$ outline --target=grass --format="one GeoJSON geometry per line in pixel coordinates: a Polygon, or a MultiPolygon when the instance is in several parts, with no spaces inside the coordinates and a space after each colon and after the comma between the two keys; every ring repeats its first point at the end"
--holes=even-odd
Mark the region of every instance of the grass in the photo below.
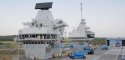
{"type": "MultiPolygon", "coordinates": [[[[14,42],[13,38],[17,36],[15,35],[9,35],[7,36],[0,36],[0,49],[11,48],[18,48],[18,44],[15,42],[14,42]]],[[[21,46],[20,45],[20,47],[21,47],[21,46]]]]}
{"type": "Polygon", "coordinates": [[[0,46],[4,46],[2,47],[0,47],[0,49],[4,49],[13,48],[17,48],[19,47],[17,46],[22,47],[22,45],[18,45],[16,42],[12,41],[0,41],[0,46]]]}
{"type": "MultiPolygon", "coordinates": [[[[0,41],[0,54],[17,54],[18,52],[18,46],[20,47],[19,48],[23,47],[21,46],[23,45],[19,45],[17,43],[13,41],[0,41]]],[[[20,51],[19,49],[20,53],[19,51],[20,54],[24,54],[24,50],[21,49],[20,51]]]]}

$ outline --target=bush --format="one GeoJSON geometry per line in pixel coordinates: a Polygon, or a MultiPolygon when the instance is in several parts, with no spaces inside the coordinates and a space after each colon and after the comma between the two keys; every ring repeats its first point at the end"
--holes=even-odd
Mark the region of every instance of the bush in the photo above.
{"type": "Polygon", "coordinates": [[[106,39],[104,38],[96,38],[90,42],[92,43],[90,44],[97,45],[101,45],[106,44],[106,39]]]}

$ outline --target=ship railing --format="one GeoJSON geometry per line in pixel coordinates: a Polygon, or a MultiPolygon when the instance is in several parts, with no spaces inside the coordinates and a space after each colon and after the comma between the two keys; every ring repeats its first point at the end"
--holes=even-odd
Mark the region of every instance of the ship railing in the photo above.
{"type": "Polygon", "coordinates": [[[57,38],[44,39],[42,38],[24,38],[22,39],[18,37],[15,37],[14,40],[14,42],[17,42],[25,40],[49,40],[47,41],[52,40],[57,40],[57,38]]]}
{"type": "Polygon", "coordinates": [[[79,40],[88,41],[86,40],[90,41],[94,39],[91,38],[88,38],[86,39],[69,39],[72,40],[79,40]]]}
{"type": "Polygon", "coordinates": [[[20,40],[58,40],[55,38],[47,39],[39,38],[25,38],[20,40]]]}
{"type": "Polygon", "coordinates": [[[93,40],[95,38],[91,38],[83,37],[69,37],[70,40],[93,40]]]}

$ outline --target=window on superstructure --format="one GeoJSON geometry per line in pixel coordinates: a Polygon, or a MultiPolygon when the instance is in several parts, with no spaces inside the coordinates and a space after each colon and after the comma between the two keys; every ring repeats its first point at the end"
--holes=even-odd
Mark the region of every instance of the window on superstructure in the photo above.
{"type": "Polygon", "coordinates": [[[43,45],[44,44],[47,42],[43,41],[43,45]]]}
{"type": "Polygon", "coordinates": [[[32,35],[33,38],[35,38],[35,35],[32,35]]]}
{"type": "Polygon", "coordinates": [[[45,33],[44,35],[44,39],[46,39],[47,38],[45,33]]]}
{"type": "Polygon", "coordinates": [[[40,35],[36,34],[36,38],[37,37],[40,35]]]}
{"type": "Polygon", "coordinates": [[[56,34],[52,34],[52,39],[56,39],[57,37],[57,35],[56,34]]]}
{"type": "Polygon", "coordinates": [[[50,34],[50,39],[52,39],[52,34],[50,34]]]}
{"type": "Polygon", "coordinates": [[[48,39],[48,34],[46,34],[46,39],[48,39]]]}
{"type": "Polygon", "coordinates": [[[25,44],[28,44],[28,41],[26,41],[25,44]]]}
{"type": "Polygon", "coordinates": [[[40,41],[38,41],[38,44],[40,44],[40,41]]]}
{"type": "Polygon", "coordinates": [[[24,35],[25,37],[26,39],[26,35],[24,35]]]}
{"type": "Polygon", "coordinates": [[[36,27],[38,27],[38,25],[36,23],[36,27]]]}
{"type": "Polygon", "coordinates": [[[24,37],[26,36],[22,35],[22,39],[26,38],[24,37]]]}
{"type": "Polygon", "coordinates": [[[42,40],[40,43],[41,44],[43,44],[42,40]]]}
{"type": "Polygon", "coordinates": [[[25,41],[22,43],[25,44],[25,41]]]}
{"type": "Polygon", "coordinates": [[[26,33],[25,38],[28,38],[28,35],[26,33]]]}
{"type": "Polygon", "coordinates": [[[87,38],[94,38],[94,34],[87,34],[87,38]]]}
{"type": "Polygon", "coordinates": [[[32,41],[32,44],[34,44],[34,41],[32,41]]]}
{"type": "Polygon", "coordinates": [[[63,21],[59,21],[58,24],[61,24],[62,22],[63,21]]]}
{"type": "Polygon", "coordinates": [[[47,44],[50,44],[50,42],[47,42],[47,44]]]}
{"type": "Polygon", "coordinates": [[[35,41],[35,44],[37,44],[37,41],[35,41]]]}
{"type": "Polygon", "coordinates": [[[40,39],[44,38],[43,37],[42,33],[41,35],[40,33],[40,39]]]}
{"type": "Polygon", "coordinates": [[[52,41],[48,42],[50,44],[53,42],[50,42],[52,41]]]}
{"type": "Polygon", "coordinates": [[[47,34],[47,39],[50,39],[50,34],[47,34]]]}
{"type": "Polygon", "coordinates": [[[54,36],[55,40],[57,37],[56,33],[54,36]]]}
{"type": "Polygon", "coordinates": [[[54,38],[55,40],[56,36],[54,33],[54,38]]]}
{"type": "Polygon", "coordinates": [[[29,43],[30,44],[32,44],[30,40],[29,43]]]}
{"type": "Polygon", "coordinates": [[[55,39],[55,35],[53,35],[53,39],[55,39]]]}
{"type": "Polygon", "coordinates": [[[42,24],[40,24],[40,27],[42,27],[42,24]]]}
{"type": "Polygon", "coordinates": [[[53,39],[53,34],[51,34],[51,39],[53,39]]]}
{"type": "Polygon", "coordinates": [[[34,26],[34,23],[32,23],[32,26],[34,26]]]}
{"type": "Polygon", "coordinates": [[[32,38],[32,35],[30,33],[30,38],[32,38]]]}

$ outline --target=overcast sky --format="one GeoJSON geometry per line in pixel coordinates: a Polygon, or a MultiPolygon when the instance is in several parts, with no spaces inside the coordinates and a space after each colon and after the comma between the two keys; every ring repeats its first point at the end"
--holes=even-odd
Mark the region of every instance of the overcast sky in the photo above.
{"type": "Polygon", "coordinates": [[[0,3],[0,35],[13,35],[18,34],[18,30],[23,28],[23,27],[22,23],[25,22],[31,21],[36,15],[38,11],[34,9],[36,3],[45,2],[54,2],[53,4],[53,8],[51,10],[55,19],[58,18],[60,18],[64,20],[69,26],[66,30],[69,32],[71,32],[71,30],[77,27],[80,22],[80,4],[82,1],[83,5],[83,17],[86,21],[88,27],[89,26],[91,29],[91,31],[94,31],[97,37],[125,37],[125,0],[1,0],[0,3]]]}

